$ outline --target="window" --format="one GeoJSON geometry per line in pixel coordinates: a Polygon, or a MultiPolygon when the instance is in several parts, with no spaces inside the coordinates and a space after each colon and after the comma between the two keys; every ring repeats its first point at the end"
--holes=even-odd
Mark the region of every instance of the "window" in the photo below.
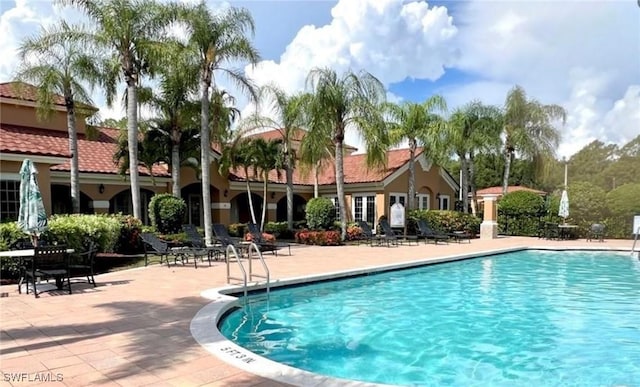
{"type": "Polygon", "coordinates": [[[365,194],[367,195],[363,195],[353,196],[353,200],[354,220],[358,221],[362,220],[374,225],[375,225],[375,195],[365,194]]]}
{"type": "Polygon", "coordinates": [[[440,195],[439,204],[440,211],[441,210],[449,210],[450,208],[450,196],[448,195],[440,195]]]}
{"type": "Polygon", "coordinates": [[[430,196],[427,194],[417,194],[417,205],[418,209],[423,210],[429,210],[430,208],[430,196]]]}
{"type": "Polygon", "coordinates": [[[335,218],[338,222],[340,219],[340,215],[339,202],[337,196],[325,196],[333,202],[335,209],[335,218]]]}
{"type": "Polygon", "coordinates": [[[18,219],[20,195],[19,188],[20,190],[20,182],[15,180],[0,180],[0,221],[14,221],[18,219]]]}

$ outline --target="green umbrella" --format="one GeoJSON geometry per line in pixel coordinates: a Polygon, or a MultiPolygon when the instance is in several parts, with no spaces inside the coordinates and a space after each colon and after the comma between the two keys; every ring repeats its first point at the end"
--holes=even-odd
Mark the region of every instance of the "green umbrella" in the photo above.
{"type": "Polygon", "coordinates": [[[37,245],[37,240],[39,236],[47,227],[47,218],[42,198],[37,181],[37,171],[31,160],[25,158],[20,170],[20,207],[18,219],[18,224],[21,229],[32,237],[34,245],[37,245]]]}

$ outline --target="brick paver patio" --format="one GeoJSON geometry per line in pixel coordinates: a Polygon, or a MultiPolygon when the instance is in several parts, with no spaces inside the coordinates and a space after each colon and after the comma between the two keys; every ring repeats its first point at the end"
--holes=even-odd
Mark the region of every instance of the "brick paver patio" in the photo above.
{"type": "MultiPolygon", "coordinates": [[[[211,268],[206,265],[178,267],[153,266],[95,276],[99,287],[77,284],[72,295],[61,292],[44,293],[38,300],[31,294],[18,294],[15,284],[0,287],[3,296],[0,300],[0,357],[1,385],[19,386],[49,384],[72,386],[100,385],[125,386],[281,386],[278,382],[268,380],[233,367],[201,348],[191,336],[189,329],[191,318],[210,301],[199,295],[204,290],[226,285],[226,269],[224,263],[217,263],[211,268]],[[42,377],[61,378],[56,382],[42,383],[42,377]]],[[[532,238],[508,237],[492,240],[474,240],[469,244],[425,245],[391,248],[362,246],[322,247],[294,246],[291,255],[266,256],[273,280],[368,267],[457,254],[523,246],[591,247],[631,249],[632,241],[607,241],[603,243],[579,241],[549,241],[532,238]]]]}

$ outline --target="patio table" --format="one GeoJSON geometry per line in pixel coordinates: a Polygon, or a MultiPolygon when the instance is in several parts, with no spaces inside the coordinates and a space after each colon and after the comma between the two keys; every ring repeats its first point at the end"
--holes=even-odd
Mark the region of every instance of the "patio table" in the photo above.
{"type": "MultiPolygon", "coordinates": [[[[14,250],[4,251],[0,252],[0,258],[11,258],[18,261],[18,265],[21,270],[20,278],[18,284],[19,291],[24,281],[24,275],[23,271],[25,270],[25,261],[27,261],[35,255],[35,249],[22,249],[20,250],[14,250]]],[[[66,249],[66,253],[69,254],[76,252],[74,249],[66,249]]],[[[38,283],[39,286],[41,283],[38,283]]],[[[25,285],[28,286],[28,284],[25,285]]]]}

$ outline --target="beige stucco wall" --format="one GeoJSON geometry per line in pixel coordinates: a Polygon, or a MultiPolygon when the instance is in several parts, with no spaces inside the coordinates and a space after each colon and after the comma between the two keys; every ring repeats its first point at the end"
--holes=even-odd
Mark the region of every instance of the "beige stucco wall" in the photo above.
{"type": "MultiPolygon", "coordinates": [[[[453,209],[453,203],[456,201],[455,192],[439,173],[439,167],[433,166],[427,171],[423,170],[419,162],[415,164],[415,189],[417,193],[430,194],[430,209],[438,209],[438,203],[436,199],[436,194],[447,195],[450,197],[450,209],[453,209]]],[[[404,193],[408,193],[409,171],[407,170],[386,186],[384,192],[387,194],[385,200],[385,209],[389,208],[389,198],[388,194],[392,192],[404,193]]]]}
{"type": "MultiPolygon", "coordinates": [[[[43,121],[38,120],[37,116],[34,112],[34,107],[18,105],[3,102],[0,106],[2,123],[31,127],[62,131],[67,131],[67,120],[65,111],[54,110],[51,115],[47,120],[43,121]]],[[[76,125],[78,133],[84,133],[86,129],[85,121],[84,117],[78,115],[76,121],[76,125]]]]}

